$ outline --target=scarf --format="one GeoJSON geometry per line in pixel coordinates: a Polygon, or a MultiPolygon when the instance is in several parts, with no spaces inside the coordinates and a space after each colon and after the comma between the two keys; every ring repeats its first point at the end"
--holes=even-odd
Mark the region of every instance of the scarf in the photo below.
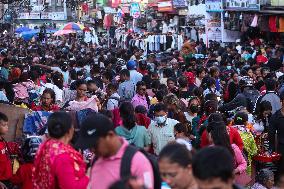
{"type": "Polygon", "coordinates": [[[74,169],[76,173],[80,170],[80,166],[78,166],[83,164],[83,158],[81,154],[74,149],[69,145],[67,145],[55,139],[49,139],[43,143],[40,147],[35,159],[33,172],[32,176],[32,180],[34,187],[34,189],[50,189],[55,188],[55,180],[54,173],[52,169],[54,162],[54,161],[57,156],[65,153],[70,155],[71,159],[75,160],[74,161],[74,169]]]}

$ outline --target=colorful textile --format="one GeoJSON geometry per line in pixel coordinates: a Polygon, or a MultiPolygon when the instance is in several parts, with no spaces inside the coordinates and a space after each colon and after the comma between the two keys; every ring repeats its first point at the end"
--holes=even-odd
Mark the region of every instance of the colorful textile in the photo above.
{"type": "Polygon", "coordinates": [[[13,85],[13,89],[15,93],[15,98],[18,99],[25,99],[29,98],[28,89],[27,91],[26,85],[25,87],[22,83],[18,83],[13,85]]]}
{"type": "Polygon", "coordinates": [[[51,116],[51,112],[41,111],[36,111],[29,113],[25,115],[25,118],[23,128],[23,133],[33,135],[39,135],[40,131],[41,131],[44,129],[48,118],[50,114],[51,116]]]}
{"type": "Polygon", "coordinates": [[[63,143],[58,140],[52,139],[47,139],[40,147],[35,159],[33,172],[32,177],[33,189],[53,189],[58,188],[83,189],[87,188],[88,180],[87,176],[85,174],[86,169],[86,165],[81,154],[75,150],[69,145],[63,143]]]}
{"type": "Polygon", "coordinates": [[[270,32],[277,32],[278,30],[276,26],[276,22],[277,18],[276,16],[270,16],[269,19],[269,26],[270,32]]]}
{"type": "Polygon", "coordinates": [[[92,109],[88,108],[89,109],[84,109],[76,112],[77,119],[78,123],[79,128],[80,127],[82,123],[89,114],[97,112],[92,109]]]}
{"type": "Polygon", "coordinates": [[[279,28],[278,32],[284,32],[284,17],[280,17],[279,20],[279,28]]]}
{"type": "Polygon", "coordinates": [[[148,128],[151,122],[151,119],[145,115],[141,113],[137,113],[135,114],[136,122],[138,125],[146,126],[144,127],[148,128]]]}
{"type": "Polygon", "coordinates": [[[65,109],[67,110],[74,111],[78,111],[86,109],[91,109],[97,112],[98,112],[97,99],[97,97],[96,96],[92,96],[92,97],[88,99],[85,101],[79,102],[77,101],[73,101],[69,102],[69,106],[65,109]]]}
{"type": "Polygon", "coordinates": [[[253,156],[257,155],[258,149],[253,136],[252,134],[247,127],[248,126],[236,125],[235,124],[234,128],[238,129],[240,135],[242,139],[244,145],[244,149],[248,157],[248,164],[247,173],[250,174],[251,174],[251,164],[253,156]]]}
{"type": "Polygon", "coordinates": [[[147,96],[142,96],[138,94],[137,94],[132,98],[131,102],[134,108],[135,108],[140,105],[144,106],[148,111],[149,106],[148,108],[148,103],[146,97],[147,96]]]}
{"type": "Polygon", "coordinates": [[[28,163],[21,165],[19,169],[17,170],[16,174],[12,176],[11,182],[15,185],[20,186],[21,189],[31,189],[32,187],[32,173],[33,163],[28,163]]]}
{"type": "Polygon", "coordinates": [[[10,158],[8,153],[7,144],[5,141],[0,138],[0,180],[9,180],[12,176],[12,167],[10,158]]]}

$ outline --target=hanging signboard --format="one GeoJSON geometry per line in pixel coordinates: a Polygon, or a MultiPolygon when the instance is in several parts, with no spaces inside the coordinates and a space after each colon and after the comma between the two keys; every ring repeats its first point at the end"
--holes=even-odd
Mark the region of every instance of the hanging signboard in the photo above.
{"type": "Polygon", "coordinates": [[[172,12],[173,10],[173,8],[172,1],[160,1],[162,2],[158,2],[158,11],[161,12],[172,12]]]}
{"type": "Polygon", "coordinates": [[[282,0],[271,0],[271,6],[284,6],[284,1],[282,0]]]}
{"type": "Polygon", "coordinates": [[[228,10],[234,10],[251,11],[259,11],[260,9],[260,1],[258,0],[225,0],[225,9],[228,10]]]}
{"type": "Polygon", "coordinates": [[[206,15],[206,22],[205,31],[207,38],[208,41],[210,41],[210,40],[219,42],[222,41],[222,30],[221,19],[222,18],[217,15],[221,13],[216,13],[216,15],[206,15]]]}
{"type": "Polygon", "coordinates": [[[104,7],[104,12],[107,14],[113,14],[117,13],[116,9],[109,7],[104,7]]]}
{"type": "Polygon", "coordinates": [[[140,17],[141,14],[140,9],[139,3],[133,2],[135,3],[131,3],[130,8],[130,16],[131,16],[136,19],[140,17]]]}
{"type": "Polygon", "coordinates": [[[177,8],[181,8],[189,6],[188,5],[187,0],[173,0],[173,7],[177,8]]]}
{"type": "Polygon", "coordinates": [[[209,12],[222,12],[223,10],[223,5],[222,0],[206,0],[205,3],[206,7],[206,11],[209,12]]]}

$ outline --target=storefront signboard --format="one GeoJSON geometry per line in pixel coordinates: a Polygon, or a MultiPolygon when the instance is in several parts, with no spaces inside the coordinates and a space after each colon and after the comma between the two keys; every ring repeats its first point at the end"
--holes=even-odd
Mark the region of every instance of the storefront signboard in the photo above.
{"type": "Polygon", "coordinates": [[[107,14],[115,14],[116,13],[116,9],[109,7],[104,7],[104,12],[107,14]]]}
{"type": "Polygon", "coordinates": [[[206,11],[209,12],[222,12],[223,10],[223,5],[222,0],[206,0],[205,3],[206,7],[206,11]]]}
{"type": "Polygon", "coordinates": [[[260,1],[258,0],[225,0],[225,9],[228,10],[234,10],[251,11],[259,11],[260,9],[260,1]]]}
{"type": "Polygon", "coordinates": [[[207,38],[208,41],[210,41],[210,40],[219,42],[222,41],[222,30],[221,17],[217,14],[222,14],[220,13],[216,13],[214,14],[207,14],[205,20],[206,18],[206,24],[205,31],[207,38]]]}
{"type": "Polygon", "coordinates": [[[158,11],[161,12],[172,12],[173,10],[173,6],[172,1],[162,1],[158,2],[158,11]]]}
{"type": "Polygon", "coordinates": [[[187,0],[173,0],[173,7],[177,8],[181,8],[189,6],[188,5],[187,0]]]}
{"type": "Polygon", "coordinates": [[[271,0],[271,6],[284,6],[284,1],[282,0],[271,0]]]}

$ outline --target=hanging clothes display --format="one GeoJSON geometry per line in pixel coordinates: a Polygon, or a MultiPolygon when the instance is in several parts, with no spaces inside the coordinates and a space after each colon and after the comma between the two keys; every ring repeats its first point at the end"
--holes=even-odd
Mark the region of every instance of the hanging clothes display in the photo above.
{"type": "Polygon", "coordinates": [[[115,36],[114,36],[117,40],[117,47],[123,48],[125,49],[130,48],[137,47],[143,50],[144,50],[145,54],[147,54],[151,52],[158,52],[165,51],[168,49],[178,49],[180,50],[183,44],[184,40],[182,35],[172,34],[166,34],[168,35],[162,34],[152,34],[136,36],[132,35],[132,33],[125,33],[127,32],[122,33],[118,30],[115,31],[115,36]]]}
{"type": "Polygon", "coordinates": [[[277,16],[270,16],[269,19],[269,26],[270,32],[278,32],[278,30],[276,24],[277,20],[277,16]]]}
{"type": "Polygon", "coordinates": [[[113,20],[113,16],[110,14],[106,14],[103,21],[104,25],[104,29],[105,28],[109,29],[111,27],[113,20]]]}
{"type": "Polygon", "coordinates": [[[258,15],[255,14],[252,22],[250,26],[253,27],[257,27],[258,21],[258,15]]]}
{"type": "Polygon", "coordinates": [[[284,32],[284,17],[279,17],[279,28],[278,32],[284,32]]]}

